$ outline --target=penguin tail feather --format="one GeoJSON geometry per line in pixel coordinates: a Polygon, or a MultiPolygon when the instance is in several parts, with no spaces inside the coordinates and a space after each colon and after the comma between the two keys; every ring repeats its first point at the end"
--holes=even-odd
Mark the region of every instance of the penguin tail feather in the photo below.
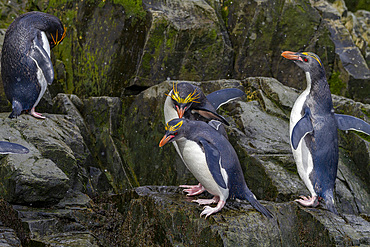
{"type": "Polygon", "coordinates": [[[324,193],[323,197],[325,205],[325,208],[333,213],[337,215],[339,215],[339,214],[335,206],[334,198],[333,193],[332,191],[326,191],[328,192],[324,193]]]}
{"type": "Polygon", "coordinates": [[[12,105],[12,111],[10,115],[9,114],[9,118],[16,118],[21,115],[23,108],[21,104],[19,102],[15,100],[13,100],[12,105]]]}
{"type": "Polygon", "coordinates": [[[258,201],[255,197],[253,193],[247,188],[248,191],[240,198],[239,199],[247,200],[255,209],[264,215],[269,218],[273,218],[273,216],[271,212],[268,209],[258,202],[258,201]]]}

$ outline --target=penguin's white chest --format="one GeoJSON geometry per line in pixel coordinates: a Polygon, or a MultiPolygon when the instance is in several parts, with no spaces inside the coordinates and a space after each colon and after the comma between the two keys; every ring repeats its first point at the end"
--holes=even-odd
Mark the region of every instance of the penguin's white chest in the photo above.
{"type": "MultiPolygon", "coordinates": [[[[312,196],[315,196],[316,194],[314,190],[313,185],[309,177],[313,169],[313,162],[312,155],[309,150],[303,137],[296,150],[291,146],[294,158],[297,166],[297,170],[301,178],[310,192],[312,196]]],[[[290,117],[290,131],[289,129],[290,137],[290,141],[291,139],[293,129],[296,124],[302,117],[302,112],[303,106],[310,91],[311,83],[310,76],[306,74],[307,82],[308,85],[306,90],[298,97],[292,109],[290,117]]]]}
{"type": "MultiPolygon", "coordinates": [[[[169,96],[167,96],[165,101],[164,108],[164,112],[165,122],[167,123],[173,119],[178,118],[178,114],[176,110],[174,109],[171,97],[169,96]]],[[[171,95],[172,93],[172,89],[171,92],[167,95],[171,95]]]]}
{"type": "Polygon", "coordinates": [[[50,47],[49,42],[45,33],[46,32],[41,32],[42,40],[43,45],[42,43],[42,45],[44,49],[47,53],[50,58],[50,47]]]}
{"type": "Polygon", "coordinates": [[[184,138],[180,138],[177,142],[179,149],[186,164],[188,168],[198,181],[205,187],[207,191],[216,196],[224,197],[225,192],[223,190],[215,181],[208,167],[205,155],[203,151],[199,145],[193,141],[187,140],[184,138]]]}
{"type": "MultiPolygon", "coordinates": [[[[33,107],[36,107],[43,96],[46,90],[47,86],[47,82],[43,73],[36,60],[33,59],[35,62],[37,66],[37,76],[38,82],[41,88],[39,95],[33,107]]],[[[50,47],[49,42],[44,32],[41,32],[42,42],[42,46],[43,48],[47,53],[50,58],[50,47]]]]}
{"type": "MultiPolygon", "coordinates": [[[[171,97],[167,96],[165,101],[164,108],[164,112],[165,122],[166,124],[173,119],[178,118],[178,114],[176,110],[174,109],[171,97]]],[[[179,149],[176,141],[175,141],[173,142],[172,142],[177,152],[184,163],[187,168],[188,166],[182,156],[182,154],[179,149]]],[[[172,89],[171,92],[168,94],[171,95],[172,93],[172,89]]]]}

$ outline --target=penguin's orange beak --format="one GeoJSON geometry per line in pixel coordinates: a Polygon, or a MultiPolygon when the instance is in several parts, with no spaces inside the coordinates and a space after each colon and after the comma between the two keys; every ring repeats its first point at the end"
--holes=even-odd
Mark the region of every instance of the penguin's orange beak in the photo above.
{"type": "Polygon", "coordinates": [[[299,56],[296,52],[286,51],[285,51],[280,55],[283,56],[285,58],[292,60],[299,60],[300,57],[299,56]]]}
{"type": "Polygon", "coordinates": [[[176,104],[176,108],[179,118],[182,118],[183,117],[187,107],[182,108],[182,107],[179,108],[176,104]]]}
{"type": "Polygon", "coordinates": [[[171,135],[168,135],[170,136],[165,135],[161,140],[159,144],[159,147],[162,147],[166,144],[175,136],[171,135]]]}

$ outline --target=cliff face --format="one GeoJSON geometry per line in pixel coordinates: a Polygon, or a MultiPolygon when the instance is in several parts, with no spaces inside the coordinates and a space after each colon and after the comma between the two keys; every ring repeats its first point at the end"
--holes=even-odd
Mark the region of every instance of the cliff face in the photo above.
{"type": "Polygon", "coordinates": [[[52,60],[56,74],[54,82],[48,89],[38,108],[48,119],[40,120],[24,115],[12,120],[7,118],[10,109],[0,85],[0,139],[22,144],[31,150],[27,155],[0,155],[0,191],[4,200],[0,204],[0,219],[6,227],[2,235],[10,246],[28,245],[73,246],[179,246],[243,245],[248,246],[356,245],[369,244],[370,180],[370,138],[357,133],[339,131],[340,157],[335,197],[338,210],[343,216],[339,217],[321,208],[305,209],[291,201],[308,192],[297,172],[290,148],[288,130],[290,110],[301,89],[306,87],[305,74],[291,62],[280,57],[282,50],[315,52],[322,59],[333,96],[335,112],[356,116],[370,123],[369,74],[369,12],[363,10],[351,13],[343,2],[305,1],[116,1],[71,1],[1,2],[0,41],[13,17],[30,10],[41,10],[58,16],[67,27],[67,35],[64,41],[53,50],[52,60]],[[226,130],[240,160],[247,184],[257,197],[274,215],[274,219],[268,220],[252,208],[247,202],[229,201],[222,211],[206,219],[199,219],[201,208],[187,198],[176,185],[198,183],[183,164],[171,144],[159,149],[158,144],[164,133],[163,103],[166,95],[177,81],[188,81],[201,87],[205,94],[224,88],[237,87],[245,92],[246,96],[221,107],[219,111],[231,124],[226,130]]]}
{"type": "MultiPolygon", "coordinates": [[[[304,74],[298,72],[288,61],[284,61],[280,55],[283,50],[300,51],[310,51],[319,55],[326,70],[332,92],[369,104],[369,67],[369,43],[368,24],[369,12],[362,10],[350,12],[342,0],[333,2],[300,0],[296,1],[195,1],[134,1],[52,1],[22,2],[2,1],[1,35],[16,16],[24,12],[33,10],[46,11],[59,17],[67,28],[67,35],[63,42],[53,49],[53,60],[56,73],[55,81],[49,89],[53,98],[58,92],[73,93],[81,97],[98,96],[116,96],[136,94],[144,89],[157,84],[167,79],[199,81],[231,78],[240,80],[252,76],[275,77],[285,85],[301,89],[305,87],[304,74]]],[[[2,92],[1,99],[5,102],[2,92]]]]}

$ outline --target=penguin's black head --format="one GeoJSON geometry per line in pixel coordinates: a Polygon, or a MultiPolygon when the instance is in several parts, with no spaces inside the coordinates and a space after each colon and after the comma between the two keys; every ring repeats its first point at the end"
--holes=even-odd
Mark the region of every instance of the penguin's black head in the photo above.
{"type": "Polygon", "coordinates": [[[175,108],[178,113],[179,118],[183,117],[186,111],[187,111],[191,108],[193,104],[200,104],[201,102],[205,97],[205,96],[202,91],[198,87],[186,82],[182,82],[180,83],[174,83],[173,86],[172,92],[170,96],[172,99],[175,108]]]}
{"type": "Polygon", "coordinates": [[[53,15],[46,13],[37,11],[33,11],[24,14],[17,18],[18,19],[11,24],[17,25],[19,23],[26,25],[30,28],[34,28],[39,30],[45,32],[49,42],[51,49],[57,45],[65,38],[66,34],[66,29],[63,25],[59,18],[53,15]]]}
{"type": "Polygon", "coordinates": [[[50,26],[47,31],[46,29],[46,34],[48,38],[50,45],[51,48],[53,48],[59,44],[65,38],[66,34],[66,28],[64,27],[63,26],[60,20],[59,19],[54,22],[50,22],[50,26]]]}
{"type": "Polygon", "coordinates": [[[286,51],[281,54],[283,57],[293,61],[306,72],[314,72],[321,69],[324,70],[322,63],[320,59],[316,54],[309,52],[301,52],[303,53],[297,52],[286,51]]]}
{"type": "Polygon", "coordinates": [[[165,128],[166,132],[164,136],[161,140],[159,144],[159,147],[161,147],[170,142],[174,141],[179,138],[182,137],[183,133],[184,123],[188,120],[177,118],[179,119],[174,119],[168,122],[165,128]]]}

